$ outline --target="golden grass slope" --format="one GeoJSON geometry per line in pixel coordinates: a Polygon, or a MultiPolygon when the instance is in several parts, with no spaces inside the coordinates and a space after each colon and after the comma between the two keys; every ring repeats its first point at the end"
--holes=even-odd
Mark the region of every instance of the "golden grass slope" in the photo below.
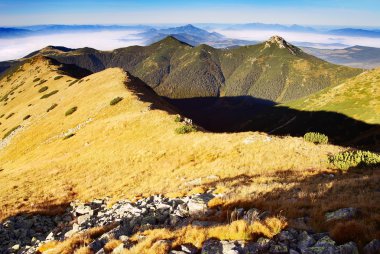
{"type": "Polygon", "coordinates": [[[1,136],[17,125],[23,126],[0,148],[0,205],[0,219],[22,212],[36,212],[55,213],[56,209],[75,199],[84,201],[109,196],[115,199],[149,195],[159,193],[171,196],[179,196],[198,189],[217,189],[225,194],[223,199],[214,201],[213,205],[223,205],[228,209],[234,206],[251,206],[266,209],[292,217],[311,216],[319,228],[327,228],[323,223],[323,212],[345,206],[357,206],[370,215],[358,222],[367,226],[365,239],[378,233],[374,228],[380,219],[376,216],[380,210],[379,202],[368,203],[367,200],[379,200],[374,191],[380,178],[378,170],[365,171],[360,177],[348,173],[333,179],[324,177],[322,173],[339,173],[328,169],[327,155],[338,152],[344,149],[330,145],[316,145],[304,142],[301,138],[286,137],[282,138],[251,132],[230,134],[224,133],[219,134],[198,132],[181,135],[175,133],[175,129],[183,125],[174,121],[175,116],[165,110],[155,109],[168,106],[148,89],[142,89],[140,84],[116,67],[86,77],[70,86],[74,79],[59,72],[57,67],[44,58],[38,57],[25,64],[11,76],[4,77],[1,81],[1,96],[13,91],[7,102],[0,105],[0,115],[14,113],[9,119],[1,118],[1,136]],[[60,91],[45,99],[40,99],[42,95],[54,90],[60,91]],[[124,97],[118,104],[111,106],[110,101],[117,97],[124,97]],[[74,107],[78,109],[70,115],[65,116],[66,111],[74,107]],[[35,87],[38,78],[46,81],[43,85],[35,87]],[[47,86],[48,90],[42,93],[37,92],[41,86],[47,86]],[[54,104],[58,105],[48,112],[46,111],[54,104]],[[22,120],[26,115],[32,115],[28,120],[22,120]],[[71,133],[76,135],[65,139],[71,133]]]}
{"type": "Polygon", "coordinates": [[[331,111],[341,113],[353,118],[359,120],[372,124],[380,124],[380,69],[375,69],[361,74],[337,86],[327,88],[313,95],[291,102],[284,104],[287,106],[297,109],[312,111],[322,111],[320,110],[331,111]]]}
{"type": "Polygon", "coordinates": [[[149,110],[150,103],[139,100],[137,95],[126,89],[124,82],[127,78],[121,69],[111,69],[86,77],[83,82],[68,86],[71,77],[65,76],[58,80],[53,80],[59,73],[46,61],[41,59],[23,65],[21,70],[15,73],[9,82],[2,80],[4,93],[21,82],[26,82],[14,92],[15,98],[6,105],[1,107],[1,112],[7,115],[12,111],[15,116],[2,121],[3,134],[12,127],[20,125],[24,126],[11,140],[9,145],[0,150],[1,178],[1,204],[11,210],[17,207],[27,207],[33,204],[60,199],[73,195],[78,198],[87,199],[111,195],[131,195],[178,191],[189,180],[210,175],[221,177],[231,177],[239,174],[256,173],[271,170],[303,169],[326,166],[325,156],[327,152],[336,152],[338,148],[331,146],[318,147],[296,138],[269,138],[266,143],[266,135],[255,133],[228,134],[194,133],[183,135],[176,134],[174,130],[182,124],[173,122],[175,117],[162,110],[149,110]],[[46,99],[40,99],[41,95],[33,85],[36,78],[48,80],[44,85],[49,87],[48,91],[59,89],[58,93],[46,99]],[[125,99],[113,107],[109,105],[110,101],[119,95],[125,99]],[[65,112],[73,107],[78,107],[77,112],[65,117],[65,112]],[[74,129],[75,136],[65,140],[64,135],[70,133],[74,129]],[[54,103],[59,105],[47,114],[46,110],[54,103]],[[250,145],[242,142],[251,136],[253,141],[250,145]],[[24,122],[23,117],[28,114],[32,116],[24,122]]]}

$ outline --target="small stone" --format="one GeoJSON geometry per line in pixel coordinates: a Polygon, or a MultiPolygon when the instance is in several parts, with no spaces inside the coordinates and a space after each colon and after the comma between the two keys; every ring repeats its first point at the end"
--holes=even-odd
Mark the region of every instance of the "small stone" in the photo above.
{"type": "Polygon", "coordinates": [[[364,254],[376,254],[380,253],[380,240],[376,239],[373,240],[365,246],[363,250],[364,254]]]}
{"type": "Polygon", "coordinates": [[[358,248],[354,242],[348,242],[348,243],[338,246],[335,251],[335,254],[359,254],[358,248]]]}
{"type": "Polygon", "coordinates": [[[335,241],[333,241],[329,236],[325,236],[323,237],[316,242],[314,246],[316,247],[320,247],[333,246],[335,245],[335,241]]]}
{"type": "Polygon", "coordinates": [[[90,214],[84,214],[86,215],[82,215],[77,218],[77,223],[80,225],[82,225],[89,221],[91,218],[90,214]]]}
{"type": "Polygon", "coordinates": [[[315,244],[315,242],[314,238],[308,235],[306,231],[303,231],[298,237],[298,242],[297,246],[301,251],[315,244]]]}
{"type": "Polygon", "coordinates": [[[358,209],[354,208],[350,207],[352,208],[344,208],[337,210],[333,212],[329,212],[325,214],[326,221],[328,222],[337,220],[350,219],[354,218],[358,213],[358,209]]]}
{"type": "Polygon", "coordinates": [[[18,251],[20,249],[20,245],[18,244],[14,245],[10,248],[14,251],[18,251]]]}
{"type": "Polygon", "coordinates": [[[269,250],[269,253],[274,254],[288,254],[288,247],[285,245],[272,245],[269,250]]]}

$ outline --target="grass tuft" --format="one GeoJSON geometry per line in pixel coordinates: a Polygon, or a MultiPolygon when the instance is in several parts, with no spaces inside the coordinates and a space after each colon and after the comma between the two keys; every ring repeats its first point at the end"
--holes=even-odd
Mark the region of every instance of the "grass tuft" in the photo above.
{"type": "Polygon", "coordinates": [[[78,108],[75,106],[71,108],[65,112],[65,116],[68,116],[72,114],[77,111],[78,108]]]}
{"type": "Polygon", "coordinates": [[[184,125],[180,127],[175,129],[175,132],[178,134],[185,134],[193,132],[195,132],[198,130],[193,126],[188,125],[184,125]]]}
{"type": "Polygon", "coordinates": [[[52,110],[58,106],[59,105],[55,103],[53,104],[48,108],[46,112],[48,112],[52,110]]]}
{"type": "Polygon", "coordinates": [[[44,99],[48,98],[53,95],[59,92],[57,91],[59,90],[55,90],[51,92],[42,96],[40,99],[44,99]]]}
{"type": "Polygon", "coordinates": [[[7,137],[17,129],[21,126],[19,125],[14,127],[4,134],[3,139],[7,138],[7,137]]]}
{"type": "Polygon", "coordinates": [[[48,87],[46,86],[42,87],[37,91],[40,93],[42,93],[46,91],[47,89],[48,91],[48,87]]]}
{"type": "Polygon", "coordinates": [[[110,105],[112,106],[117,104],[124,99],[121,97],[117,97],[115,98],[110,101],[110,105]]]}
{"type": "Polygon", "coordinates": [[[60,75],[55,77],[54,76],[54,80],[58,80],[62,78],[64,76],[60,75]]]}
{"type": "Polygon", "coordinates": [[[22,119],[25,120],[26,120],[30,118],[31,116],[32,115],[27,115],[22,119]]]}

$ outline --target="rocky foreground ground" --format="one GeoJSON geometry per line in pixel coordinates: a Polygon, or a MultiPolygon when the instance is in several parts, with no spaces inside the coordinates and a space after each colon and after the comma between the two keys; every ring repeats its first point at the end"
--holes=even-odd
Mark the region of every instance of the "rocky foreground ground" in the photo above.
{"type": "MultiPolygon", "coordinates": [[[[201,227],[211,227],[222,223],[213,221],[203,221],[198,218],[200,214],[206,217],[210,213],[216,213],[220,211],[207,208],[207,203],[215,196],[211,193],[205,193],[182,198],[176,198],[172,199],[157,195],[142,199],[136,202],[131,202],[127,200],[120,201],[110,206],[108,199],[95,200],[89,203],[72,202],[64,214],[53,216],[31,215],[23,215],[12,217],[0,224],[0,253],[36,253],[38,247],[47,242],[55,240],[61,241],[90,228],[117,223],[115,227],[94,240],[89,246],[92,251],[97,254],[106,253],[103,247],[112,239],[120,240],[120,245],[114,249],[112,253],[121,253],[124,248],[130,248],[134,245],[130,240],[131,235],[137,232],[146,229],[168,227],[182,227],[189,224],[201,227]]],[[[175,250],[171,250],[171,254],[193,254],[197,253],[208,254],[214,253],[225,254],[267,253],[276,254],[352,254],[359,253],[358,247],[353,241],[340,245],[333,241],[327,233],[316,233],[311,230],[303,230],[292,228],[287,228],[271,239],[261,237],[256,242],[233,241],[225,241],[214,239],[207,240],[201,249],[191,245],[182,245],[175,250]]],[[[248,209],[234,209],[236,218],[252,222],[252,220],[262,220],[271,213],[264,211],[260,211],[254,208],[248,209]]],[[[346,219],[354,216],[357,211],[353,208],[343,208],[337,211],[326,214],[326,220],[346,219]]],[[[366,254],[380,254],[380,240],[375,239],[366,245],[363,251],[366,254]]],[[[305,218],[299,218],[301,224],[305,218]]]]}

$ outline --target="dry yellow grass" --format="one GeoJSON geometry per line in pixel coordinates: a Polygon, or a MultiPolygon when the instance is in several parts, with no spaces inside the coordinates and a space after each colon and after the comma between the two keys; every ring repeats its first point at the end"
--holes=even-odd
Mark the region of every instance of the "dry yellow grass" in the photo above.
{"type": "Polygon", "coordinates": [[[47,204],[63,204],[76,198],[87,200],[108,196],[124,197],[126,193],[134,195],[175,192],[187,187],[186,182],[197,178],[215,175],[223,179],[245,174],[250,175],[287,170],[303,171],[312,168],[326,168],[326,155],[341,150],[333,146],[317,146],[307,143],[298,138],[274,138],[269,142],[265,142],[266,134],[254,133],[225,134],[197,133],[178,135],[174,131],[181,123],[174,123],[174,116],[162,110],[148,110],[150,103],[142,101],[123,84],[126,78],[121,69],[110,69],[94,74],[69,87],[66,81],[73,78],[65,76],[57,81],[53,79],[58,74],[48,62],[40,59],[31,64],[25,64],[22,71],[16,72],[8,83],[3,78],[4,92],[23,81],[22,92],[16,95],[7,105],[0,108],[1,113],[15,112],[14,116],[3,122],[2,128],[10,128],[21,124],[26,126],[11,140],[9,145],[0,150],[0,164],[3,169],[0,180],[1,189],[0,200],[2,207],[1,218],[19,211],[32,211],[47,204]],[[60,90],[57,94],[43,100],[33,84],[34,77],[49,80],[44,84],[52,90],[60,90]],[[72,138],[63,140],[62,135],[71,129],[83,125],[72,138]],[[109,101],[118,96],[124,97],[123,101],[114,106],[110,106],[109,101]],[[73,115],[65,117],[65,112],[74,105],[79,108],[73,115]],[[54,103],[58,103],[57,107],[48,113],[45,111],[54,103]],[[26,124],[21,119],[28,114],[33,115],[26,124]],[[253,138],[254,142],[248,145],[243,142],[246,138],[253,138]]]}
{"type": "Polygon", "coordinates": [[[288,225],[282,217],[271,217],[263,221],[256,221],[251,224],[249,224],[243,220],[235,221],[230,224],[220,226],[205,228],[189,226],[176,230],[162,229],[147,230],[132,237],[131,240],[135,240],[137,244],[129,250],[125,250],[125,254],[132,253],[150,254],[155,253],[167,253],[171,249],[187,243],[190,243],[199,248],[201,248],[204,241],[211,238],[216,238],[222,240],[253,240],[261,236],[272,238],[288,225]],[[139,241],[141,235],[146,237],[139,241]]]}
{"type": "MultiPolygon", "coordinates": [[[[0,136],[19,124],[23,126],[11,140],[9,144],[0,148],[0,187],[0,219],[23,212],[55,213],[74,199],[86,201],[111,195],[113,201],[123,198],[141,197],[159,193],[181,197],[192,190],[221,189],[224,196],[212,205],[221,205],[227,210],[237,206],[257,207],[279,213],[290,218],[311,216],[316,229],[330,229],[334,225],[324,225],[323,212],[347,206],[356,206],[367,216],[358,221],[368,226],[368,237],[379,235],[379,231],[376,227],[380,220],[375,215],[380,213],[380,200],[375,191],[380,180],[379,170],[374,169],[358,173],[349,171],[344,175],[328,169],[327,155],[338,152],[344,149],[330,145],[315,145],[293,137],[270,137],[266,134],[249,132],[229,134],[225,133],[216,134],[200,132],[178,135],[174,130],[182,124],[174,122],[174,115],[156,108],[167,106],[147,90],[141,89],[132,81],[125,87],[126,74],[120,69],[113,68],[89,76],[71,86],[67,85],[74,79],[64,75],[60,80],[53,80],[58,74],[57,68],[44,59],[39,58],[26,64],[10,78],[1,79],[1,96],[18,86],[6,105],[0,104],[0,115],[15,113],[10,119],[1,118],[0,136]],[[60,90],[57,94],[42,100],[33,80],[37,78],[46,79],[49,91],[60,90]],[[188,184],[195,179],[206,179],[210,176],[217,176],[196,186],[188,184]],[[117,96],[125,98],[115,106],[109,106],[110,101],[117,96]],[[65,111],[77,105],[77,112],[65,117],[65,111]],[[76,128],[74,136],[63,141],[63,135],[76,128]],[[326,177],[322,173],[335,173],[335,178],[326,177]],[[47,109],[54,103],[59,105],[47,113],[47,109]],[[24,116],[31,114],[30,118],[24,121],[24,116]]],[[[166,244],[162,243],[155,247],[165,249],[166,244]]]]}
{"type": "Polygon", "coordinates": [[[87,245],[100,236],[115,227],[115,225],[110,225],[103,227],[96,227],[89,229],[83,233],[79,233],[70,238],[69,238],[62,242],[49,242],[43,245],[38,248],[37,253],[52,254],[70,254],[75,252],[80,253],[91,253],[91,250],[87,248],[87,245]]]}

